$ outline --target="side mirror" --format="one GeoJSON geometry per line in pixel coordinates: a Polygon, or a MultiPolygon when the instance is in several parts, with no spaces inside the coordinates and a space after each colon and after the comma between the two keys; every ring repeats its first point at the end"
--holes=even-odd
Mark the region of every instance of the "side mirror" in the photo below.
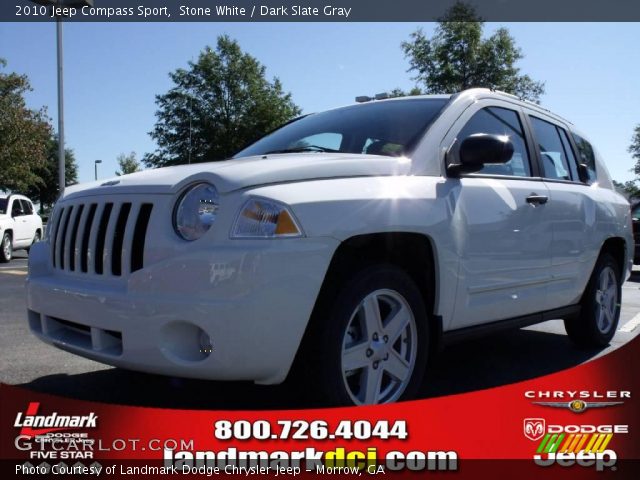
{"type": "Polygon", "coordinates": [[[471,172],[478,171],[486,164],[503,164],[511,160],[514,151],[513,145],[508,136],[503,135],[487,134],[482,133],[472,135],[463,140],[458,151],[458,155],[459,163],[451,163],[448,168],[450,173],[471,172]]]}
{"type": "Polygon", "coordinates": [[[580,163],[578,166],[578,172],[579,180],[583,183],[588,183],[589,179],[589,170],[588,166],[584,163],[580,163]]]}

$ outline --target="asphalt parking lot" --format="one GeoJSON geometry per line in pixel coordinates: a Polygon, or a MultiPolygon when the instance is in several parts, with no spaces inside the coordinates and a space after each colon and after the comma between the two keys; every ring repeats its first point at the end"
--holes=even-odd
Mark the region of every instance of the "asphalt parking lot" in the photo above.
{"type": "MultiPolygon", "coordinates": [[[[232,409],[268,409],[299,408],[309,404],[303,392],[292,386],[257,386],[250,383],[187,380],[132,372],[107,366],[69,354],[44,344],[31,335],[27,326],[24,292],[24,283],[27,272],[27,253],[15,251],[15,257],[10,264],[0,264],[0,382],[16,385],[32,390],[80,399],[131,405],[183,408],[232,409]]],[[[551,321],[528,328],[454,345],[441,352],[433,362],[423,393],[424,397],[440,396],[492,387],[532,378],[565,369],[593,359],[623,345],[640,333],[640,268],[623,287],[621,320],[611,346],[601,350],[578,350],[566,338],[562,321],[551,321]]]]}

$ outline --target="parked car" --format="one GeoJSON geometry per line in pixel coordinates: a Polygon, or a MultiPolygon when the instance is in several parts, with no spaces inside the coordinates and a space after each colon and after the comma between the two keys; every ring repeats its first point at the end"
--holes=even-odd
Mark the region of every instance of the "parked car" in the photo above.
{"type": "Polygon", "coordinates": [[[636,201],[632,203],[631,210],[631,214],[633,227],[634,245],[635,243],[634,256],[634,264],[640,264],[640,202],[636,201]]]}
{"type": "Polygon", "coordinates": [[[0,262],[9,262],[13,255],[13,251],[22,249],[29,250],[31,246],[42,238],[43,228],[42,220],[35,211],[32,203],[27,197],[16,194],[9,195],[0,195],[0,262]]]}
{"type": "Polygon", "coordinates": [[[305,116],[278,129],[226,161],[164,168],[68,188],[56,205],[46,240],[35,246],[29,259],[28,320],[32,332],[44,341],[75,354],[129,369],[192,378],[280,383],[292,372],[328,403],[361,405],[391,402],[415,395],[431,353],[450,340],[561,318],[571,339],[579,345],[605,346],[614,335],[620,312],[621,285],[630,273],[634,249],[629,204],[615,189],[599,154],[572,124],[536,105],[503,93],[475,88],[458,94],[372,101],[305,116]]]}

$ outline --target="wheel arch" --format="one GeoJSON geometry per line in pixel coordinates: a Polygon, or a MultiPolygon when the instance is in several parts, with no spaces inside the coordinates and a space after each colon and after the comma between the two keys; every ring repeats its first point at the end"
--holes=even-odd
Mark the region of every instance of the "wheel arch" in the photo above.
{"type": "Polygon", "coordinates": [[[621,284],[624,279],[626,256],[626,240],[620,237],[612,237],[605,240],[600,250],[600,256],[605,253],[609,253],[614,258],[619,269],[620,278],[621,284]]]}
{"type": "Polygon", "coordinates": [[[435,247],[432,238],[424,234],[412,232],[395,232],[364,233],[343,240],[334,253],[316,300],[315,304],[293,364],[293,369],[297,369],[301,365],[300,358],[304,355],[303,351],[312,340],[316,329],[320,326],[319,315],[338,293],[342,285],[361,269],[373,264],[390,264],[398,266],[407,272],[420,290],[426,309],[431,330],[429,351],[433,353],[439,349],[442,343],[442,319],[434,314],[438,290],[438,266],[435,247]]]}

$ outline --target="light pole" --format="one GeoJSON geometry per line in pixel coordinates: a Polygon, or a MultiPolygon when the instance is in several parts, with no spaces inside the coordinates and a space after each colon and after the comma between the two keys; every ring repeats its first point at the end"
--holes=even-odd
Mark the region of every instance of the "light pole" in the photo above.
{"type": "MultiPolygon", "coordinates": [[[[65,158],[64,135],[64,112],[63,89],[63,45],[62,43],[63,31],[61,15],[56,15],[57,60],[57,75],[58,97],[58,125],[59,157],[58,161],[59,177],[59,196],[63,194],[65,187],[65,158]]],[[[56,7],[71,7],[80,8],[84,6],[93,6],[93,0],[31,0],[32,2],[40,5],[56,7]]]]}
{"type": "Polygon", "coordinates": [[[102,160],[99,159],[94,161],[95,177],[96,182],[98,178],[98,164],[102,163],[102,160]]]}

